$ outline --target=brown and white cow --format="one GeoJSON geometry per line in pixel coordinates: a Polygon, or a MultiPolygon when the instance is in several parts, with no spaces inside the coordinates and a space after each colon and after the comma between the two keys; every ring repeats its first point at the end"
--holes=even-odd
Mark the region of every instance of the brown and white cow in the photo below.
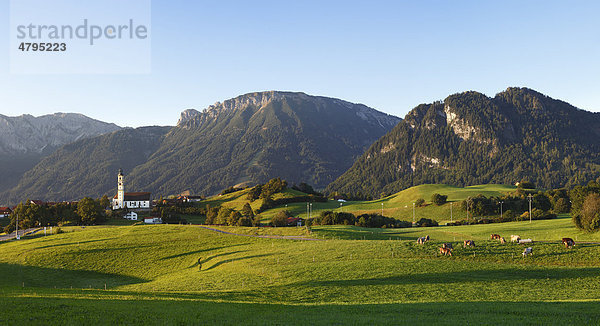
{"type": "Polygon", "coordinates": [[[501,236],[497,234],[491,234],[490,238],[492,239],[490,240],[500,240],[501,236]]]}
{"type": "Polygon", "coordinates": [[[442,247],[440,247],[440,253],[444,255],[445,256],[450,255],[448,256],[452,256],[451,249],[442,247]]]}
{"type": "Polygon", "coordinates": [[[417,243],[419,244],[423,244],[431,239],[429,237],[428,235],[424,237],[420,237],[417,239],[417,243]]]}
{"type": "Polygon", "coordinates": [[[468,247],[466,246],[475,247],[474,241],[472,240],[464,240],[463,245],[463,247],[468,247]]]}
{"type": "Polygon", "coordinates": [[[575,244],[574,240],[571,238],[562,238],[562,243],[567,249],[572,248],[575,244]]]}

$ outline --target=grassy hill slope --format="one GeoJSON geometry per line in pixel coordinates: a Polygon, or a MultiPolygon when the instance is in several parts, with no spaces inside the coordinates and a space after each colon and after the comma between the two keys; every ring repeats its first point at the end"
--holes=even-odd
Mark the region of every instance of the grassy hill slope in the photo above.
{"type": "MultiPolygon", "coordinates": [[[[437,324],[476,323],[575,323],[594,324],[600,321],[600,312],[593,308],[600,299],[600,245],[581,245],[567,251],[557,243],[535,243],[533,257],[520,257],[522,246],[479,240],[475,249],[455,249],[453,258],[437,255],[437,248],[441,242],[432,234],[433,241],[423,246],[411,241],[359,240],[297,241],[243,237],[222,234],[191,226],[151,226],[90,227],[73,232],[45,237],[0,243],[0,303],[5,308],[0,311],[0,322],[8,325],[26,321],[31,324],[130,323],[163,324],[233,323],[262,324],[266,323],[317,324],[344,323],[363,324],[382,323],[433,322],[437,324]],[[198,258],[202,261],[202,271],[198,271],[198,258]]],[[[562,225],[563,233],[576,232],[572,226],[562,225]]],[[[508,224],[504,225],[486,225],[485,233],[508,224]]],[[[563,220],[533,222],[534,226],[563,220]]],[[[430,228],[418,233],[432,232],[430,228]]]]}
{"type": "MultiPolygon", "coordinates": [[[[516,187],[508,185],[476,185],[463,188],[449,185],[437,184],[427,184],[409,188],[384,198],[371,201],[350,201],[342,203],[333,200],[323,203],[317,202],[312,204],[312,216],[316,216],[323,211],[330,210],[350,212],[355,214],[372,213],[381,213],[383,203],[383,215],[403,220],[412,220],[413,207],[412,203],[419,198],[425,199],[427,206],[415,208],[415,216],[417,220],[422,217],[435,219],[439,221],[450,221],[451,202],[453,202],[452,212],[453,220],[466,218],[466,213],[458,208],[458,203],[466,198],[480,194],[487,196],[498,196],[515,191],[516,187]],[[431,205],[430,200],[433,193],[437,193],[448,196],[448,203],[441,206],[431,205]]],[[[212,197],[203,202],[215,206],[220,204],[238,210],[247,202],[246,197],[248,190],[243,190],[238,192],[221,196],[212,197]]],[[[267,210],[262,213],[266,221],[281,210],[289,210],[295,215],[306,219],[307,215],[306,203],[293,203],[267,210]]],[[[305,194],[287,188],[284,193],[276,194],[275,199],[283,196],[287,197],[300,196],[305,194]]],[[[251,205],[254,210],[261,206],[262,200],[258,200],[251,205]]]]}

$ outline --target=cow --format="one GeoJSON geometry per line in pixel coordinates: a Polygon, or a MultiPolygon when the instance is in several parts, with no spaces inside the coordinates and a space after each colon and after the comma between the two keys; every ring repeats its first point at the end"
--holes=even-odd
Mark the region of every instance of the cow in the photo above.
{"type": "Polygon", "coordinates": [[[567,249],[572,248],[575,244],[574,240],[571,238],[562,238],[562,243],[567,249]]]}
{"type": "Polygon", "coordinates": [[[498,240],[502,237],[500,235],[496,234],[491,234],[491,240],[499,239],[498,240]]]}
{"type": "Polygon", "coordinates": [[[474,247],[475,247],[474,241],[472,240],[464,240],[463,244],[463,248],[464,247],[466,248],[467,246],[474,247]]]}
{"type": "Polygon", "coordinates": [[[511,235],[511,242],[519,242],[520,238],[521,239],[519,235],[511,235]]]}
{"type": "Polygon", "coordinates": [[[524,257],[528,255],[532,255],[532,251],[533,251],[531,247],[526,248],[523,252],[522,255],[524,257]]]}
{"type": "Polygon", "coordinates": [[[445,256],[450,255],[448,256],[452,256],[451,249],[442,247],[440,247],[440,254],[443,254],[445,256]]]}
{"type": "Polygon", "coordinates": [[[502,238],[501,236],[500,241],[501,244],[505,244],[506,242],[505,238],[503,236],[502,238]]]}
{"type": "Polygon", "coordinates": [[[429,237],[428,235],[424,237],[420,237],[417,239],[417,243],[419,244],[423,244],[431,239],[429,237]]]}
{"type": "Polygon", "coordinates": [[[443,243],[442,246],[442,248],[444,248],[452,250],[453,248],[452,244],[450,243],[443,243]]]}

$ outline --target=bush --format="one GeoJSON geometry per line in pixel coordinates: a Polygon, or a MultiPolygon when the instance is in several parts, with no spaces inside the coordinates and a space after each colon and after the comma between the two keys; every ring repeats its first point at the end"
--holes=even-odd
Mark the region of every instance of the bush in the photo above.
{"type": "Polygon", "coordinates": [[[286,210],[278,212],[271,220],[270,224],[275,227],[283,227],[287,226],[287,219],[293,215],[288,211],[286,210]]]}
{"type": "Polygon", "coordinates": [[[581,211],[573,216],[573,220],[578,228],[588,232],[595,232],[600,230],[600,194],[592,193],[586,196],[581,211]]]}
{"type": "Polygon", "coordinates": [[[448,196],[446,195],[442,195],[435,193],[434,193],[431,198],[431,202],[436,205],[439,206],[440,206],[446,203],[447,201],[448,196]]]}
{"type": "Polygon", "coordinates": [[[417,226],[422,227],[429,227],[438,226],[438,222],[432,219],[422,218],[416,222],[417,226]]]}
{"type": "Polygon", "coordinates": [[[570,210],[570,203],[568,199],[566,198],[558,198],[555,203],[553,209],[554,213],[560,214],[561,213],[568,213],[570,210]]]}
{"type": "Polygon", "coordinates": [[[525,189],[535,189],[535,185],[531,182],[527,180],[523,180],[519,182],[518,187],[518,188],[525,189]]]}
{"type": "Polygon", "coordinates": [[[415,203],[416,206],[420,207],[425,205],[425,200],[422,198],[420,198],[416,200],[415,203]]]}

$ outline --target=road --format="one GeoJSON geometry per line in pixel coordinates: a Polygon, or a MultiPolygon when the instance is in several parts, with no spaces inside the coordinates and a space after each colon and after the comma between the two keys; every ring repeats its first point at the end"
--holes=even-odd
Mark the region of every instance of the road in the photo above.
{"type": "MultiPolygon", "coordinates": [[[[19,235],[22,237],[27,235],[31,235],[36,233],[44,229],[42,228],[28,228],[30,229],[20,230],[19,231],[19,235]]],[[[16,232],[12,232],[11,234],[5,235],[0,236],[0,241],[4,241],[14,239],[16,236],[16,232]]]]}

